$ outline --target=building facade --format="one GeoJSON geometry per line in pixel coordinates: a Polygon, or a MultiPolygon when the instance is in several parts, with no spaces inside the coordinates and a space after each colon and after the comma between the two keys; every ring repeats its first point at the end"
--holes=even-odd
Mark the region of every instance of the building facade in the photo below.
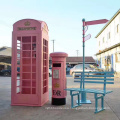
{"type": "Polygon", "coordinates": [[[101,68],[102,68],[108,71],[113,71],[120,72],[120,10],[118,10],[115,14],[107,23],[103,28],[97,35],[96,37],[97,39],[97,45],[98,47],[96,55],[97,57],[97,61],[100,67],[101,68]]]}
{"type": "Polygon", "coordinates": [[[0,48],[0,70],[5,69],[11,69],[11,48],[9,47],[4,47],[6,46],[0,48]]]}
{"type": "MultiPolygon", "coordinates": [[[[83,64],[83,57],[67,57],[66,60],[66,66],[72,67],[78,64],[83,64]]],[[[92,56],[85,56],[85,64],[95,64],[96,62],[92,56]]],[[[52,67],[52,61],[50,56],[49,61],[49,67],[52,67]]]]}
{"type": "MultiPolygon", "coordinates": [[[[0,48],[0,70],[5,69],[11,69],[11,61],[12,57],[11,53],[12,49],[11,47],[4,47],[6,46],[0,48]]],[[[66,65],[72,67],[78,64],[82,64],[83,62],[83,57],[67,57],[66,60],[66,65]]],[[[96,62],[92,56],[85,56],[85,64],[95,64],[96,62]]],[[[52,60],[50,56],[49,58],[49,68],[53,67],[52,66],[52,60]]],[[[19,58],[19,53],[18,56],[19,58]]]]}
{"type": "MultiPolygon", "coordinates": [[[[83,64],[83,57],[67,57],[66,60],[66,65],[69,66],[73,67],[74,66],[78,64],[83,64]]],[[[95,64],[96,63],[92,56],[85,56],[85,64],[95,64]]]]}

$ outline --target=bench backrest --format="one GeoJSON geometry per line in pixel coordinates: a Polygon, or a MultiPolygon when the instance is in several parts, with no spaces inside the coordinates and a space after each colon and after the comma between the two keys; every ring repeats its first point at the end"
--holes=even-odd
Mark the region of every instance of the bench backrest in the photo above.
{"type": "Polygon", "coordinates": [[[103,85],[103,90],[107,91],[106,90],[106,84],[114,84],[114,72],[83,72],[85,73],[81,72],[75,72],[75,75],[74,80],[75,78],[74,82],[80,82],[80,88],[85,88],[85,83],[90,83],[103,84],[104,86],[103,85]]]}

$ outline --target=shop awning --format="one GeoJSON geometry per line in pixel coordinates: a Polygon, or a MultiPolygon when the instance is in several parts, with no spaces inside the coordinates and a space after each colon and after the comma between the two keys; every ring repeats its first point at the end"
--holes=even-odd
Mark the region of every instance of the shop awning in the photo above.
{"type": "Polygon", "coordinates": [[[6,65],[11,66],[11,64],[2,62],[0,62],[0,65],[6,65]]]}

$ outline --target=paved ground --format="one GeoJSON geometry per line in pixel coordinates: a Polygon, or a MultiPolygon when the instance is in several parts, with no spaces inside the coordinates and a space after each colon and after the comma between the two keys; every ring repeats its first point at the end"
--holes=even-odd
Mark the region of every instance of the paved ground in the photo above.
{"type": "MultiPolygon", "coordinates": [[[[11,78],[9,77],[0,77],[0,120],[120,120],[120,79],[118,78],[115,79],[115,84],[113,85],[108,86],[108,89],[113,90],[114,92],[110,94],[106,95],[105,100],[105,104],[106,110],[97,114],[94,114],[94,98],[93,94],[88,94],[87,97],[89,99],[93,102],[91,103],[93,104],[83,105],[75,109],[71,109],[70,106],[70,96],[68,92],[67,99],[67,104],[62,106],[55,106],[51,105],[51,77],[49,81],[50,86],[49,89],[50,89],[49,102],[45,105],[42,107],[33,107],[17,106],[13,106],[9,105],[11,104],[11,78]]],[[[78,83],[74,83],[72,77],[68,76],[67,79],[67,86],[70,87],[79,87],[78,83]]],[[[91,86],[92,85],[87,85],[87,88],[97,88],[97,87],[101,88],[101,86],[95,86],[97,85],[91,86]]]]}

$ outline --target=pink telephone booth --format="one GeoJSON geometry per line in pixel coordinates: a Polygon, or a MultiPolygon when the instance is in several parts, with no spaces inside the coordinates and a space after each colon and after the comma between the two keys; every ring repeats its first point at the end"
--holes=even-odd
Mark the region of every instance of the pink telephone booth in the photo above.
{"type": "Polygon", "coordinates": [[[49,76],[48,72],[49,60],[48,47],[49,43],[48,30],[47,24],[45,22],[32,19],[24,19],[19,21],[18,21],[13,25],[12,42],[12,77],[11,96],[11,105],[15,105],[34,106],[41,106],[45,104],[49,99],[48,88],[48,82],[49,76]]]}

